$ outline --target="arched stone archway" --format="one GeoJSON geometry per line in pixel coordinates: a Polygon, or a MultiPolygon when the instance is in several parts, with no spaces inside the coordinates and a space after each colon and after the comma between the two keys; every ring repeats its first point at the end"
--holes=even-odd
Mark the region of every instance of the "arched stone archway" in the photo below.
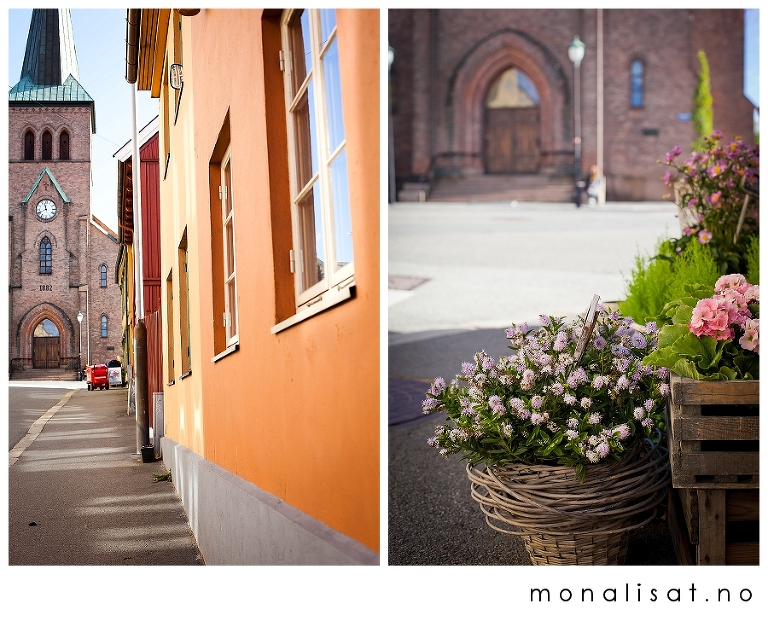
{"type": "Polygon", "coordinates": [[[543,170],[556,168],[558,159],[572,148],[569,141],[571,130],[567,113],[570,102],[567,78],[557,59],[542,45],[527,34],[511,29],[505,29],[490,35],[479,42],[462,58],[451,77],[447,105],[450,120],[449,141],[453,152],[475,155],[471,169],[479,173],[486,170],[484,143],[485,100],[490,88],[502,73],[511,68],[517,68],[529,78],[539,95],[539,127],[540,165],[543,170]]]}
{"type": "Polygon", "coordinates": [[[59,307],[51,303],[41,303],[28,311],[22,318],[17,329],[16,338],[18,353],[25,367],[39,368],[72,367],[78,355],[78,339],[76,327],[66,312],[59,307]]]}

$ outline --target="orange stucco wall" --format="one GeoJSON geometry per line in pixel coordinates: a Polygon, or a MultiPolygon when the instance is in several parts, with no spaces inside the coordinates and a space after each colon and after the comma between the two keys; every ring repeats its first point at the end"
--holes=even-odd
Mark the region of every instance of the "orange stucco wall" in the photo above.
{"type": "MultiPolygon", "coordinates": [[[[337,17],[355,258],[356,297],[276,334],[271,333],[278,311],[275,261],[273,228],[285,230],[275,217],[290,220],[289,206],[283,214],[275,203],[285,203],[280,185],[287,185],[287,163],[274,162],[286,149],[268,140],[267,109],[275,102],[262,60],[262,10],[202,11],[198,16],[183,19],[184,92],[177,122],[171,129],[172,174],[161,184],[163,215],[163,279],[172,271],[178,293],[177,247],[186,226],[190,253],[192,374],[165,388],[166,434],[210,460],[374,550],[379,551],[379,257],[379,13],[375,10],[338,10],[337,17]],[[213,293],[209,188],[209,161],[227,114],[230,122],[240,337],[239,350],[215,362],[213,293]]],[[[178,353],[179,337],[173,341],[178,353]]]]}

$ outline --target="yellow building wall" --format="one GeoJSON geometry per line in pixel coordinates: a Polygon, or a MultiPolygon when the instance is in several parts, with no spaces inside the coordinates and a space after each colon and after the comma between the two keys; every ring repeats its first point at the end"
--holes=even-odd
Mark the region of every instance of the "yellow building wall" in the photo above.
{"type": "MultiPolygon", "coordinates": [[[[379,300],[379,130],[379,12],[375,10],[338,10],[337,17],[355,259],[356,297],[276,334],[270,333],[279,308],[276,283],[273,231],[290,223],[290,211],[275,211],[275,203],[285,202],[278,189],[288,186],[287,163],[275,163],[273,153],[286,150],[268,141],[267,108],[275,102],[266,92],[276,87],[266,75],[262,57],[262,10],[215,11],[204,10],[196,17],[183,20],[184,92],[177,123],[171,129],[171,171],[161,186],[164,275],[173,267],[175,287],[178,294],[176,252],[185,224],[189,241],[192,342],[192,375],[176,382],[165,390],[166,435],[375,551],[379,551],[379,300]],[[240,339],[239,350],[214,363],[214,317],[209,196],[209,161],[227,114],[230,121],[240,339]],[[284,215],[287,224],[275,224],[275,216],[284,215]]],[[[174,43],[169,30],[169,52],[174,43]]],[[[179,336],[173,340],[178,354],[179,336]]]]}

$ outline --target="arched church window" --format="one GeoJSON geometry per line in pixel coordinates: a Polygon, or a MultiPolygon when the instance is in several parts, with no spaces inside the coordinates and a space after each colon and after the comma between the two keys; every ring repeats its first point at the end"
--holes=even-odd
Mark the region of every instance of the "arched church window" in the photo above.
{"type": "Polygon", "coordinates": [[[52,160],[52,134],[48,131],[44,131],[42,138],[42,160],[52,160]]]}
{"type": "Polygon", "coordinates": [[[538,92],[530,78],[523,72],[516,68],[512,67],[501,73],[491,86],[486,97],[485,106],[490,109],[507,108],[525,108],[538,106],[540,99],[538,92]]]}
{"type": "Polygon", "coordinates": [[[30,130],[26,132],[24,140],[24,160],[35,160],[35,136],[33,131],[30,130]]]}
{"type": "Polygon", "coordinates": [[[69,135],[67,131],[62,131],[59,138],[59,160],[70,160],[70,139],[69,135]]]}
{"type": "Polygon", "coordinates": [[[104,338],[108,337],[108,332],[107,323],[108,325],[107,317],[106,315],[102,315],[101,318],[101,337],[104,338]]]}
{"type": "Polygon", "coordinates": [[[107,266],[103,264],[100,267],[100,287],[107,287],[107,266]]]}
{"type": "Polygon", "coordinates": [[[644,106],[644,65],[642,61],[638,60],[634,60],[631,64],[630,68],[631,88],[631,98],[630,100],[632,108],[640,108],[644,106]]]}
{"type": "Polygon", "coordinates": [[[40,274],[52,274],[52,247],[50,239],[46,236],[41,240],[39,253],[40,261],[40,274]]]}
{"type": "Polygon", "coordinates": [[[39,323],[35,329],[33,335],[35,337],[59,337],[60,335],[59,331],[55,324],[51,320],[46,318],[39,323]]]}

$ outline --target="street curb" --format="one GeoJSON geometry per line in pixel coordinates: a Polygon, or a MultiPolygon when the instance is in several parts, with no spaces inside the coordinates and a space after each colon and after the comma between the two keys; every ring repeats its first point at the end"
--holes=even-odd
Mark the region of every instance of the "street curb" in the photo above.
{"type": "Polygon", "coordinates": [[[13,447],[9,453],[9,467],[13,466],[22,454],[35,440],[42,431],[47,422],[65,405],[75,393],[78,389],[72,389],[63,396],[56,405],[52,407],[35,421],[30,427],[26,435],[13,447]]]}

